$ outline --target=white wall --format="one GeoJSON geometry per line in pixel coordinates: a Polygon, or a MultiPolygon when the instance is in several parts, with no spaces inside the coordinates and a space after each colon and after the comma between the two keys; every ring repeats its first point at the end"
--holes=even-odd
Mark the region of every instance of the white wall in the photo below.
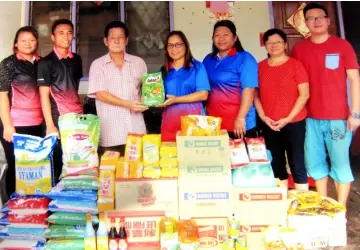
{"type": "MultiPolygon", "coordinates": [[[[191,2],[183,1],[174,1],[173,5],[174,21],[174,29],[183,31],[189,40],[193,54],[198,60],[202,60],[211,50],[212,43],[211,39],[214,22],[209,19],[209,9],[207,9],[205,1],[195,1],[191,2]]],[[[238,36],[239,36],[243,46],[246,50],[253,54],[258,61],[266,57],[265,49],[260,46],[259,33],[264,32],[270,28],[269,10],[267,1],[257,2],[251,2],[235,1],[234,13],[238,36]]],[[[25,24],[25,2],[20,2],[0,1],[0,60],[11,54],[13,40],[16,30],[25,24]]],[[[88,82],[82,82],[79,91],[82,94],[87,94],[88,82]]]]}
{"type": "Polygon", "coordinates": [[[6,1],[1,1],[0,4],[0,61],[12,53],[12,49],[13,41],[16,31],[23,25],[24,21],[24,15],[23,11],[24,11],[23,7],[24,3],[20,1],[12,1],[14,2],[6,1]]]}
{"type": "MultiPolygon", "coordinates": [[[[209,18],[209,9],[207,9],[205,1],[188,2],[186,1],[174,1],[174,29],[183,31],[187,37],[190,43],[191,49],[194,55],[198,60],[202,60],[211,50],[212,40],[211,40],[214,23],[209,18]]],[[[268,3],[267,1],[257,2],[251,2],[235,1],[234,10],[235,23],[238,35],[243,46],[246,50],[253,54],[258,61],[264,59],[266,55],[264,47],[260,47],[259,33],[265,31],[270,28],[270,23],[268,3]]]]}

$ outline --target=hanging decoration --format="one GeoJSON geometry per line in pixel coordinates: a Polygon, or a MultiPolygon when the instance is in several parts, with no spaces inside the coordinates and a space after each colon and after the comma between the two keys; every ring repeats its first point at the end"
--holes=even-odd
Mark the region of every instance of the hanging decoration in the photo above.
{"type": "Polygon", "coordinates": [[[102,1],[94,1],[95,4],[99,6],[100,5],[104,2],[102,1]]]}
{"type": "Polygon", "coordinates": [[[305,23],[305,18],[303,13],[303,9],[304,9],[306,5],[304,2],[296,11],[287,21],[290,25],[294,27],[298,32],[306,38],[310,37],[311,35],[311,34],[305,23]]]}
{"type": "Polygon", "coordinates": [[[209,10],[209,19],[215,22],[222,20],[229,20],[233,21],[235,20],[234,13],[234,1],[206,1],[206,6],[209,10]]]}

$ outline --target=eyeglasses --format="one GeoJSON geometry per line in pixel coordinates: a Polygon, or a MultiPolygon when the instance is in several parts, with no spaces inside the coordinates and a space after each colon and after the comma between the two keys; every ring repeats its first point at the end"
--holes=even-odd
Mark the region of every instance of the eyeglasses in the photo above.
{"type": "Polygon", "coordinates": [[[265,43],[265,45],[270,47],[271,46],[277,45],[276,46],[284,44],[284,41],[269,41],[265,43]]]}
{"type": "Polygon", "coordinates": [[[180,48],[185,44],[183,43],[177,43],[173,44],[168,44],[167,47],[169,49],[173,49],[175,47],[176,48],[180,48]]]}
{"type": "Polygon", "coordinates": [[[322,22],[323,21],[328,17],[327,15],[323,15],[321,16],[315,17],[311,16],[306,18],[306,21],[313,22],[318,21],[322,22]]]}

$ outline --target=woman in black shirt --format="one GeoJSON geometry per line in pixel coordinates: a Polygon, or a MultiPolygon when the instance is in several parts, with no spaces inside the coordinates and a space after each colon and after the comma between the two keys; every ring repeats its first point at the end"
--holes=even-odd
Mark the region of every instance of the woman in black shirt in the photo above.
{"type": "Polygon", "coordinates": [[[43,118],[39,92],[37,84],[37,63],[40,58],[37,54],[38,44],[38,34],[36,30],[30,26],[26,26],[21,28],[16,32],[13,49],[13,54],[3,60],[0,64],[0,116],[1,120],[0,129],[0,139],[4,149],[8,164],[8,169],[6,173],[6,189],[9,196],[15,191],[15,164],[13,144],[13,133],[18,133],[38,136],[42,136],[42,126],[43,118]]]}

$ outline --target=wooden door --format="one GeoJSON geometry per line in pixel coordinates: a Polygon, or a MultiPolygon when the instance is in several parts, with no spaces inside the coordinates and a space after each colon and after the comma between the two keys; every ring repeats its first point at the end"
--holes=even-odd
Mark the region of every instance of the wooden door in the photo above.
{"type": "MultiPolygon", "coordinates": [[[[273,1],[272,3],[273,7],[273,11],[275,27],[284,31],[287,35],[288,42],[288,46],[287,53],[290,54],[293,47],[296,43],[305,38],[286,21],[295,13],[302,3],[307,3],[310,1],[273,1]]],[[[317,2],[323,5],[328,11],[329,17],[331,21],[330,29],[330,33],[335,35],[339,35],[338,21],[337,14],[336,2],[326,1],[322,2],[317,2]]]]}

